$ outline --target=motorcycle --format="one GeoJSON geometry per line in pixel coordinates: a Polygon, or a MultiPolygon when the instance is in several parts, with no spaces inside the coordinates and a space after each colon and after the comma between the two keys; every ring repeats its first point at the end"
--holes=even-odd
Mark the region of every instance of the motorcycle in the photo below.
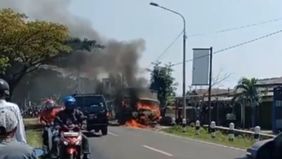
{"type": "Polygon", "coordinates": [[[69,125],[71,126],[65,126],[61,128],[60,133],[60,138],[59,151],[59,155],[61,159],[80,159],[83,157],[82,148],[82,133],[79,127],[74,125],[69,125]]]}
{"type": "Polygon", "coordinates": [[[59,130],[54,128],[53,122],[49,123],[50,122],[41,119],[40,123],[42,124],[44,128],[43,129],[43,136],[42,134],[43,140],[43,146],[42,148],[44,152],[44,154],[49,154],[51,152],[53,145],[53,140],[52,142],[53,136],[58,136],[59,134],[59,130]]]}
{"type": "Polygon", "coordinates": [[[59,132],[58,130],[54,128],[52,124],[46,124],[44,127],[44,132],[47,138],[47,143],[44,143],[43,148],[43,149],[45,153],[46,154],[47,154],[51,151],[53,144],[52,139],[54,135],[57,136],[58,136],[59,132]]]}

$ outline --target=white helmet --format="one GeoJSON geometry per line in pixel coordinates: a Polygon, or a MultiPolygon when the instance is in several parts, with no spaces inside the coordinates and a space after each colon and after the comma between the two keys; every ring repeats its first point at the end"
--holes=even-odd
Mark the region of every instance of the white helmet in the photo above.
{"type": "Polygon", "coordinates": [[[48,99],[44,101],[44,104],[46,108],[51,108],[55,106],[55,101],[51,99],[48,99]]]}

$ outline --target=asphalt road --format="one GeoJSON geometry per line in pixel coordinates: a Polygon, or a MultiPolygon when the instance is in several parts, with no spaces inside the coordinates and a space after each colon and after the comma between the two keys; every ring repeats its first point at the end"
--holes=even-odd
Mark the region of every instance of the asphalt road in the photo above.
{"type": "Polygon", "coordinates": [[[109,133],[107,136],[93,137],[89,138],[91,152],[93,159],[245,159],[245,151],[238,149],[234,149],[222,146],[207,143],[203,142],[199,142],[196,140],[185,139],[185,138],[168,135],[153,131],[147,130],[134,129],[123,127],[109,127],[109,133]]]}

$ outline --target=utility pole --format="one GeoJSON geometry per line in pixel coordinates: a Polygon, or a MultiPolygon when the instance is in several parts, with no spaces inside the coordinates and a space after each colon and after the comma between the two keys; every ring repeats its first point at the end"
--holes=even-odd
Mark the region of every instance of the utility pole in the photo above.
{"type": "Polygon", "coordinates": [[[183,120],[183,125],[186,125],[187,124],[186,103],[186,23],[184,18],[183,22],[184,21],[183,37],[183,93],[182,91],[183,99],[183,116],[184,122],[183,120]]]}
{"type": "Polygon", "coordinates": [[[210,63],[209,70],[209,83],[208,98],[208,108],[209,124],[210,124],[212,119],[211,116],[211,97],[212,81],[212,59],[213,49],[214,48],[210,47],[210,57],[209,61],[210,59],[209,65],[210,63]]]}
{"type": "Polygon", "coordinates": [[[183,90],[182,94],[183,98],[182,101],[183,99],[183,125],[186,125],[186,118],[187,120],[186,113],[186,21],[184,16],[180,13],[176,11],[165,7],[153,2],[151,2],[150,5],[163,9],[177,15],[182,18],[183,24],[183,84],[182,88],[183,90]]]}

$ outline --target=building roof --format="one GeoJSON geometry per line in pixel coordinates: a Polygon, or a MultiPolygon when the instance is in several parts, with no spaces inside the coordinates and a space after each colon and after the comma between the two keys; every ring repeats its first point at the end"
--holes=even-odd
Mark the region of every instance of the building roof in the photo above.
{"type": "MultiPolygon", "coordinates": [[[[233,89],[224,89],[218,88],[214,88],[211,90],[211,94],[214,95],[220,95],[229,94],[233,92],[233,89]]],[[[208,89],[199,89],[195,91],[197,92],[196,93],[199,95],[207,95],[208,93],[208,89]]]]}
{"type": "Polygon", "coordinates": [[[272,78],[268,78],[262,79],[258,79],[257,84],[258,85],[282,85],[282,77],[276,77],[272,78]]]}
{"type": "MultiPolygon", "coordinates": [[[[273,88],[277,86],[282,86],[282,77],[276,77],[272,78],[258,79],[257,82],[258,90],[262,92],[262,97],[269,99],[272,98],[273,94],[273,88]]],[[[235,94],[235,90],[233,89],[211,88],[213,89],[211,91],[212,101],[216,100],[223,101],[227,101],[232,99],[232,98],[235,94]]],[[[193,91],[193,93],[189,95],[187,95],[187,99],[190,97],[198,97],[196,96],[204,97],[204,101],[205,101],[209,98],[207,98],[208,93],[208,89],[198,89],[193,91]]],[[[181,97],[176,97],[179,98],[183,98],[181,97]]]]}

